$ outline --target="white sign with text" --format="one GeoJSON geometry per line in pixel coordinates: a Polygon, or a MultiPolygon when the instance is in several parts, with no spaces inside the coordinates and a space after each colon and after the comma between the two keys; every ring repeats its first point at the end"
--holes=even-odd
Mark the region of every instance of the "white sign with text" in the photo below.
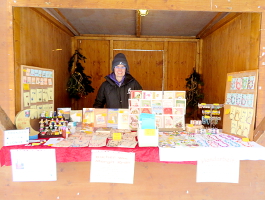
{"type": "Polygon", "coordinates": [[[228,156],[228,155],[224,156],[218,155],[220,156],[203,156],[205,157],[199,159],[197,163],[197,182],[217,182],[234,183],[238,183],[239,181],[239,176],[240,160],[232,156],[228,156]]]}
{"type": "Polygon", "coordinates": [[[56,158],[55,149],[11,149],[12,173],[13,177],[13,181],[56,181],[57,179],[56,158]]]}
{"type": "Polygon", "coordinates": [[[122,183],[133,184],[134,176],[135,157],[135,153],[129,152],[112,151],[98,150],[92,150],[91,166],[90,175],[90,182],[94,182],[115,183],[122,183]]]}

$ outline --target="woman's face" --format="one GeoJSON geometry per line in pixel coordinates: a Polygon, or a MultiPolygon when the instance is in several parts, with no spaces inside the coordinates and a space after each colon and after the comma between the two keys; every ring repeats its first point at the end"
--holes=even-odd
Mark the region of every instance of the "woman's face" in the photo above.
{"type": "Polygon", "coordinates": [[[126,69],[127,68],[123,65],[118,65],[114,67],[114,71],[116,78],[117,80],[117,78],[121,78],[125,75],[126,69]]]}

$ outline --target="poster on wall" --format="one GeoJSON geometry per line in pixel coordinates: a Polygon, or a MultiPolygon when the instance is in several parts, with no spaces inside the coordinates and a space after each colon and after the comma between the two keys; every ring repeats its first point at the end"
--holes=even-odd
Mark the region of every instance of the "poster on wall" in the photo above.
{"type": "Polygon", "coordinates": [[[50,69],[24,65],[21,65],[21,110],[25,110],[31,108],[39,108],[38,119],[42,113],[48,114],[51,112],[49,111],[54,111],[54,70],[50,69]]]}
{"type": "Polygon", "coordinates": [[[227,74],[227,78],[225,96],[224,112],[223,123],[223,132],[229,134],[233,134],[240,137],[244,138],[248,138],[253,141],[254,135],[253,136],[255,120],[256,108],[257,91],[258,75],[258,70],[251,70],[249,71],[245,71],[230,73],[227,74]]]}

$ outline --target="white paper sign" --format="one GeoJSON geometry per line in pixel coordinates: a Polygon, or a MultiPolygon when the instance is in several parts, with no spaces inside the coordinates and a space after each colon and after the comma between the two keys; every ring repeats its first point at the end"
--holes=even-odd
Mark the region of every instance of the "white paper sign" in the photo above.
{"type": "Polygon", "coordinates": [[[20,130],[8,130],[4,131],[4,146],[19,145],[24,144],[28,144],[29,142],[29,129],[22,129],[20,130]]]}
{"type": "Polygon", "coordinates": [[[11,149],[12,172],[13,176],[13,181],[56,181],[57,179],[56,160],[55,149],[18,149],[20,150],[15,149],[11,149]]]}
{"type": "Polygon", "coordinates": [[[94,182],[117,183],[124,183],[133,184],[134,176],[135,154],[136,153],[128,152],[111,151],[97,150],[92,150],[91,166],[90,175],[90,182],[94,182]]]}
{"type": "Polygon", "coordinates": [[[197,182],[219,182],[234,183],[238,183],[239,181],[239,171],[240,161],[234,157],[230,156],[214,156],[210,157],[205,157],[200,159],[197,163],[197,182]]]}

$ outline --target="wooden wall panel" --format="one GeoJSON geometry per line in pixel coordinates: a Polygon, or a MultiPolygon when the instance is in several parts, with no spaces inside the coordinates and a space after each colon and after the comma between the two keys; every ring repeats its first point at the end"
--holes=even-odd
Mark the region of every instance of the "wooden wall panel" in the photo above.
{"type": "Polygon", "coordinates": [[[126,56],[130,66],[130,72],[135,79],[140,83],[144,90],[162,90],[163,78],[163,70],[164,64],[163,60],[164,52],[164,43],[157,41],[113,41],[113,56],[120,52],[124,53],[126,56]]]}
{"type": "Polygon", "coordinates": [[[97,92],[100,86],[105,80],[105,76],[109,74],[110,74],[110,68],[109,63],[110,59],[109,56],[110,46],[110,42],[106,40],[79,40],[78,39],[77,44],[81,50],[80,52],[87,58],[85,63],[82,63],[82,66],[85,68],[84,73],[89,76],[91,76],[92,86],[95,90],[94,93],[92,93],[88,94],[88,96],[77,101],[74,101],[73,109],[92,108],[95,99],[97,94],[97,92]]]}
{"type": "MultiPolygon", "coordinates": [[[[125,49],[145,50],[164,50],[164,46],[163,42],[155,41],[157,42],[151,41],[153,42],[139,41],[134,41],[136,40],[130,41],[123,40],[119,41],[114,41],[113,45],[113,49],[115,50],[122,49],[126,50],[125,49]]],[[[159,40],[158,38],[157,40],[159,40]]]]}
{"type": "Polygon", "coordinates": [[[258,69],[258,62],[259,58],[258,56],[259,48],[260,26],[259,21],[260,15],[257,13],[244,13],[239,16],[229,23],[225,25],[205,38],[203,38],[202,57],[202,71],[204,83],[205,102],[210,103],[224,103],[225,99],[226,74],[230,72],[234,72],[258,69]],[[253,19],[257,19],[257,22],[254,22],[253,19]]]}
{"type": "Polygon", "coordinates": [[[165,86],[165,90],[182,90],[186,91],[186,80],[193,71],[193,68],[197,69],[196,68],[197,46],[197,42],[169,42],[168,44],[167,59],[167,72],[166,76],[167,80],[167,85],[165,86]]]}
{"type": "MultiPolygon", "coordinates": [[[[265,74],[265,13],[263,13],[262,16],[260,34],[261,32],[260,41],[259,62],[259,77],[258,90],[257,109],[259,111],[256,115],[256,128],[261,123],[265,116],[265,74]]],[[[263,144],[265,144],[265,140],[264,139],[263,144]]]]}
{"type": "MultiPolygon", "coordinates": [[[[0,105],[1,107],[9,117],[12,121],[14,121],[15,111],[15,95],[14,90],[15,92],[14,75],[14,61],[13,52],[9,51],[8,52],[8,48],[13,46],[13,27],[9,24],[12,19],[12,14],[11,16],[12,9],[10,9],[8,1],[0,1],[0,7],[2,8],[3,12],[0,13],[0,28],[1,32],[0,43],[0,59],[1,57],[0,67],[1,71],[0,76],[0,83],[1,85],[0,90],[0,94],[2,98],[0,98],[0,105]]],[[[0,124],[0,129],[2,129],[1,126],[1,121],[0,124]]],[[[4,128],[5,124],[3,124],[4,128]]],[[[2,143],[1,141],[0,144],[2,143]]]]}
{"type": "Polygon", "coordinates": [[[90,199],[105,200],[105,199],[112,200],[159,200],[163,199],[168,200],[174,200],[178,199],[183,200],[246,200],[260,200],[265,199],[264,189],[265,183],[264,176],[259,176],[264,173],[265,161],[240,161],[239,183],[196,183],[196,165],[180,164],[154,163],[135,162],[134,184],[102,183],[90,183],[90,162],[57,163],[57,181],[41,182],[12,182],[12,178],[11,167],[2,167],[0,173],[1,177],[0,188],[2,200],[27,200],[36,199],[40,200],[61,199],[67,199],[71,200],[75,199],[86,200],[90,199]]]}
{"type": "Polygon", "coordinates": [[[130,72],[133,77],[138,81],[144,90],[162,90],[163,72],[163,51],[126,51],[127,50],[121,51],[117,51],[113,50],[113,55],[115,55],[120,52],[125,54],[127,58],[130,68],[130,72]]]}
{"type": "Polygon", "coordinates": [[[60,29],[51,22],[41,15],[34,9],[28,8],[14,8],[14,26],[15,48],[15,61],[16,93],[16,113],[21,110],[20,87],[20,65],[26,65],[44,68],[54,69],[54,81],[55,79],[54,89],[55,99],[54,108],[71,106],[71,102],[66,91],[66,85],[69,76],[68,69],[68,62],[71,56],[71,35],[69,35],[60,29]]]}

